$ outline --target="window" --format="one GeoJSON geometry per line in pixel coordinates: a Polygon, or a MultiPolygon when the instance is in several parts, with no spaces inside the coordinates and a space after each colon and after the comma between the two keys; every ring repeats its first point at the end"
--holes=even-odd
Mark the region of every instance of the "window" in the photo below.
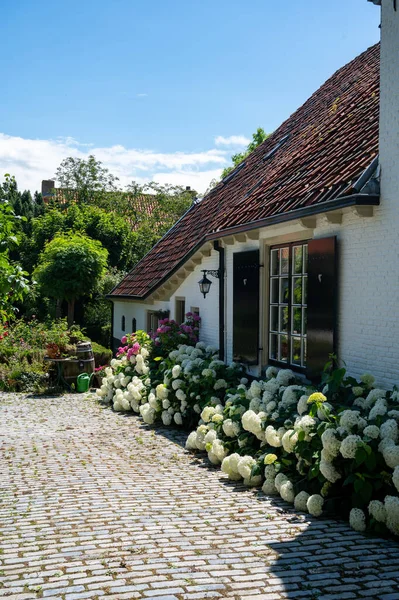
{"type": "Polygon", "coordinates": [[[178,298],[176,299],[175,310],[175,319],[178,324],[182,324],[185,320],[185,299],[183,298],[178,298]]]}
{"type": "Polygon", "coordinates": [[[276,247],[272,247],[270,251],[270,280],[269,347],[269,361],[295,367],[304,368],[306,364],[307,324],[307,282],[308,260],[308,243],[293,243],[276,247]]]}
{"type": "Polygon", "coordinates": [[[199,316],[200,312],[198,307],[191,307],[191,312],[194,316],[195,315],[199,316]]]}
{"type": "Polygon", "coordinates": [[[159,319],[158,318],[158,313],[154,311],[147,311],[147,332],[154,332],[157,330],[158,326],[159,319]]]}
{"type": "Polygon", "coordinates": [[[137,329],[136,318],[133,318],[132,321],[132,333],[135,333],[137,329]]]}
{"type": "Polygon", "coordinates": [[[122,316],[121,321],[121,329],[124,333],[126,329],[126,321],[125,316],[122,316]]]}

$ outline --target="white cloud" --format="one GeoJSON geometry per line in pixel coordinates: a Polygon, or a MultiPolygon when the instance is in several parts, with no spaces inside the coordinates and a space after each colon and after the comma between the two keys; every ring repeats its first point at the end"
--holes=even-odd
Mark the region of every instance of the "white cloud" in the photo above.
{"type": "MultiPolygon", "coordinates": [[[[115,175],[119,177],[121,186],[126,187],[132,180],[142,183],[153,181],[189,186],[202,193],[206,190],[211,180],[219,177],[222,170],[230,161],[230,151],[214,147],[207,150],[194,152],[158,152],[148,149],[126,148],[120,145],[105,147],[96,147],[91,144],[81,143],[72,137],[60,138],[55,140],[29,139],[0,133],[0,181],[6,172],[15,176],[20,189],[40,190],[42,180],[54,178],[56,170],[64,158],[71,156],[84,159],[91,153],[99,160],[115,175]]],[[[241,135],[223,139],[241,138],[241,135]]]]}
{"type": "Polygon", "coordinates": [[[228,137],[220,136],[215,136],[215,145],[220,146],[239,147],[243,147],[249,144],[251,140],[242,135],[233,135],[228,137]]]}
{"type": "Polygon", "coordinates": [[[140,98],[141,97],[146,97],[149,95],[146,93],[138,93],[137,92],[136,97],[140,98]]]}

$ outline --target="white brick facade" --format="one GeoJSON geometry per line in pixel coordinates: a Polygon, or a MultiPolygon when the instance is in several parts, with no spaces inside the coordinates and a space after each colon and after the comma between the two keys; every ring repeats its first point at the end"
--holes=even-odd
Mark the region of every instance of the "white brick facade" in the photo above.
{"type": "MultiPolygon", "coordinates": [[[[345,362],[351,375],[358,376],[367,371],[376,375],[379,384],[384,386],[399,384],[399,133],[399,12],[394,12],[392,0],[382,0],[380,155],[381,175],[381,205],[375,209],[372,217],[359,217],[350,209],[345,209],[341,224],[330,224],[324,215],[318,216],[315,228],[306,231],[299,222],[261,229],[259,240],[226,245],[225,322],[226,359],[232,360],[233,304],[233,253],[259,248],[261,260],[266,267],[261,271],[260,318],[261,344],[264,349],[262,363],[267,364],[267,316],[268,246],[283,241],[337,236],[339,257],[338,347],[339,358],[345,362]]],[[[213,250],[193,271],[167,301],[148,304],[130,301],[115,301],[114,335],[119,338],[122,334],[120,327],[122,314],[126,316],[127,326],[135,316],[138,328],[146,328],[146,311],[170,308],[170,317],[175,318],[175,298],[185,298],[187,311],[194,306],[199,308],[202,320],[201,339],[216,346],[219,341],[218,306],[218,281],[214,278],[211,290],[205,300],[199,292],[198,282],[202,275],[200,269],[218,269],[219,254],[213,250]]],[[[259,375],[259,369],[254,368],[252,372],[259,375]]]]}

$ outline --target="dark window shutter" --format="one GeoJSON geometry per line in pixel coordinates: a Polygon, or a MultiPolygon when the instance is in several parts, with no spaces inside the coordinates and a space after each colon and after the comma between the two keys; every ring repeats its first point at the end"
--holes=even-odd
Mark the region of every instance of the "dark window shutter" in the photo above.
{"type": "Polygon", "coordinates": [[[132,321],[132,333],[135,333],[137,328],[136,322],[136,318],[133,318],[132,321]]]}
{"type": "Polygon", "coordinates": [[[258,364],[259,334],[259,250],[234,253],[233,258],[233,352],[234,360],[246,363],[250,365],[258,364]]]}
{"type": "Polygon", "coordinates": [[[331,353],[335,352],[336,309],[337,301],[337,287],[338,283],[337,274],[336,245],[336,237],[331,237],[320,239],[310,240],[308,244],[308,293],[307,340],[307,371],[309,376],[314,378],[320,375],[331,353]]]}

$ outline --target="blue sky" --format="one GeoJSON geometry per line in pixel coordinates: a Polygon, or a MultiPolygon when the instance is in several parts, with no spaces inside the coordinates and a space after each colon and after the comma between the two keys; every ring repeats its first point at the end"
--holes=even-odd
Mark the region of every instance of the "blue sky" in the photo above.
{"type": "Polygon", "coordinates": [[[122,185],[133,179],[143,181],[154,178],[159,181],[193,186],[202,191],[227,163],[230,155],[244,144],[259,125],[270,132],[293,112],[335,71],[379,39],[379,9],[365,0],[349,0],[328,3],[322,0],[246,0],[204,0],[200,2],[123,0],[2,0],[2,21],[0,41],[0,63],[3,83],[0,95],[0,173],[13,172],[21,187],[39,188],[41,179],[52,177],[61,159],[69,155],[84,156],[91,151],[120,177],[122,185]]]}

